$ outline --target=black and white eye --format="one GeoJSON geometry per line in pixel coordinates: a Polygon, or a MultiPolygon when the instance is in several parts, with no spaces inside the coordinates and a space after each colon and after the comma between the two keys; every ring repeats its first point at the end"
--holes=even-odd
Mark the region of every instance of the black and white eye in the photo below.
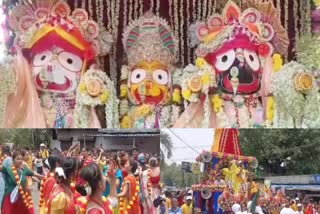
{"type": "Polygon", "coordinates": [[[142,82],[146,77],[146,71],[142,69],[135,69],[131,74],[131,82],[135,84],[138,83],[142,82]]]}
{"type": "Polygon", "coordinates": [[[41,53],[35,55],[33,59],[33,65],[37,67],[42,66],[46,64],[52,59],[53,53],[51,51],[47,50],[48,51],[45,51],[41,53]]]}
{"type": "Polygon", "coordinates": [[[153,78],[158,84],[165,85],[168,83],[168,73],[166,71],[158,69],[159,70],[155,70],[153,73],[153,78]]]}
{"type": "Polygon", "coordinates": [[[227,71],[233,64],[235,60],[236,56],[236,54],[234,50],[230,50],[222,54],[216,56],[216,60],[215,67],[220,71],[227,71]]]}
{"type": "Polygon", "coordinates": [[[260,60],[256,52],[247,50],[244,50],[244,53],[245,59],[247,63],[253,71],[258,71],[260,68],[260,60]]]}
{"type": "Polygon", "coordinates": [[[58,58],[61,65],[68,70],[73,71],[71,72],[76,72],[81,71],[83,64],[83,60],[78,56],[74,54],[67,52],[61,52],[58,58]]]}

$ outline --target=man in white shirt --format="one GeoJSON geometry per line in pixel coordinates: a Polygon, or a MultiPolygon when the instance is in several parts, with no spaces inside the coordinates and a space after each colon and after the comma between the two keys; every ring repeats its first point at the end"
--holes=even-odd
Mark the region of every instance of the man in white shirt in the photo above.
{"type": "Polygon", "coordinates": [[[301,203],[298,203],[297,205],[298,211],[295,212],[295,214],[304,214],[303,209],[303,207],[301,203]]]}
{"type": "Polygon", "coordinates": [[[241,210],[241,206],[239,204],[235,204],[232,206],[232,210],[234,214],[241,214],[242,213],[241,210]]]}
{"type": "Polygon", "coordinates": [[[290,204],[288,203],[286,203],[284,208],[281,210],[280,214],[295,214],[295,212],[291,207],[290,209],[290,204]]]}

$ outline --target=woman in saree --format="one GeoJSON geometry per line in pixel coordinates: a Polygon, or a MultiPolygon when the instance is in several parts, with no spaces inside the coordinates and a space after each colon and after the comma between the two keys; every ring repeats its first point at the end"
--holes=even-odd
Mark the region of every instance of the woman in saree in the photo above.
{"type": "Polygon", "coordinates": [[[116,171],[113,163],[112,162],[109,164],[108,177],[109,177],[110,191],[108,198],[102,196],[106,188],[106,184],[107,180],[98,164],[96,163],[92,163],[82,169],[79,176],[81,179],[77,186],[77,191],[87,198],[84,201],[83,197],[80,202],[78,202],[81,208],[81,213],[90,214],[114,214],[113,210],[118,204],[116,188],[116,171]]]}
{"type": "Polygon", "coordinates": [[[140,200],[139,196],[140,186],[139,180],[134,175],[138,167],[137,163],[133,158],[129,158],[125,165],[125,168],[128,174],[124,179],[124,181],[122,185],[121,193],[117,194],[120,199],[120,214],[139,214],[141,213],[140,206],[140,200]]]}
{"type": "Polygon", "coordinates": [[[78,208],[76,205],[76,199],[73,192],[71,188],[71,183],[75,178],[79,169],[80,163],[76,158],[67,158],[62,161],[61,167],[57,167],[55,171],[56,173],[57,183],[50,194],[50,195],[46,204],[45,214],[77,214],[78,208]]]}
{"type": "Polygon", "coordinates": [[[33,214],[34,212],[33,202],[31,197],[30,192],[27,188],[27,176],[34,176],[40,178],[41,180],[42,176],[34,172],[28,168],[23,166],[23,159],[22,155],[20,151],[16,150],[12,155],[13,163],[11,166],[2,166],[2,172],[4,175],[5,187],[5,191],[3,200],[2,205],[2,213],[30,214],[33,214]],[[11,194],[16,195],[15,199],[15,200],[11,201],[10,198],[11,194]],[[14,191],[18,184],[18,192],[14,191]]]}
{"type": "Polygon", "coordinates": [[[61,162],[61,158],[60,156],[56,154],[57,155],[50,155],[47,161],[47,165],[48,165],[50,171],[47,176],[43,178],[41,182],[40,197],[40,204],[39,202],[40,214],[46,213],[45,212],[45,210],[47,202],[52,191],[57,182],[55,177],[55,173],[56,167],[59,167],[61,162]]]}

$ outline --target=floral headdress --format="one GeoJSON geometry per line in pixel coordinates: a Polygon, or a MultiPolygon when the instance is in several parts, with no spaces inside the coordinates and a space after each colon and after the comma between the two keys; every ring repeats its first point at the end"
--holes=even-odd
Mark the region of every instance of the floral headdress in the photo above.
{"type": "Polygon", "coordinates": [[[101,25],[100,28],[95,21],[89,19],[88,13],[83,9],[75,9],[71,14],[71,10],[68,4],[63,0],[22,0],[20,4],[14,8],[10,15],[9,22],[16,34],[14,46],[17,49],[30,49],[37,43],[41,41],[45,36],[58,35],[77,48],[85,52],[84,58],[88,61],[94,59],[94,57],[106,55],[110,50],[112,42],[112,37],[101,25]]]}
{"type": "Polygon", "coordinates": [[[255,44],[267,49],[269,51],[263,51],[265,55],[271,55],[275,49],[275,51],[283,54],[286,53],[289,42],[286,32],[282,26],[272,2],[261,2],[258,0],[252,0],[246,1],[243,5],[248,8],[241,13],[240,7],[230,0],[224,9],[222,15],[218,14],[214,14],[208,19],[207,23],[199,22],[191,27],[191,42],[194,46],[200,43],[195,53],[200,57],[203,57],[212,52],[216,51],[223,46],[226,42],[231,41],[236,37],[240,36],[245,36],[249,37],[251,43],[255,44]]]}
{"type": "Polygon", "coordinates": [[[176,42],[174,36],[170,30],[170,28],[165,20],[159,17],[155,16],[150,12],[147,12],[144,16],[130,24],[125,31],[123,35],[123,44],[128,57],[129,66],[133,66],[142,60],[149,61],[158,61],[166,65],[171,65],[175,63],[176,57],[176,42]]]}

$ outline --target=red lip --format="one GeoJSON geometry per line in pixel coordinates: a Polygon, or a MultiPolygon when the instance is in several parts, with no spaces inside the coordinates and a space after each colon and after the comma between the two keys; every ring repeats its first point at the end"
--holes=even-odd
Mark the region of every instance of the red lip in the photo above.
{"type": "Polygon", "coordinates": [[[136,89],[134,93],[135,97],[139,103],[139,104],[143,103],[148,104],[158,105],[160,103],[164,100],[164,95],[162,90],[159,92],[161,92],[159,96],[155,97],[151,96],[146,96],[144,102],[142,102],[140,95],[136,89]]]}
{"type": "MultiPolygon", "coordinates": [[[[250,83],[240,83],[237,91],[242,94],[250,94],[255,93],[259,90],[260,86],[260,82],[259,78],[257,78],[254,74],[253,76],[253,81],[250,83]]],[[[233,89],[231,81],[229,79],[229,75],[225,75],[225,76],[222,83],[224,88],[230,92],[231,93],[233,93],[233,89]]]]}
{"type": "Polygon", "coordinates": [[[70,88],[71,86],[71,81],[67,78],[65,77],[66,82],[63,84],[51,83],[53,82],[48,83],[47,87],[45,87],[44,88],[43,83],[40,78],[40,72],[36,77],[36,83],[39,87],[44,89],[60,91],[64,91],[70,88]]]}

